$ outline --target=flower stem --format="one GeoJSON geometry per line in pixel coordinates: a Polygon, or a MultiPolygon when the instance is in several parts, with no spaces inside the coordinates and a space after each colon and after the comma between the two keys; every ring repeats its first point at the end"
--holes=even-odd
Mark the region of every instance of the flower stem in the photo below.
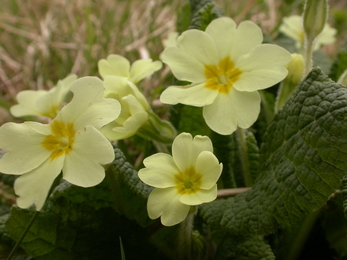
{"type": "Polygon", "coordinates": [[[305,62],[304,77],[306,77],[308,75],[312,68],[312,60],[313,54],[314,42],[315,41],[306,39],[305,44],[305,51],[304,56],[305,62]]]}
{"type": "Polygon", "coordinates": [[[248,188],[253,186],[253,179],[250,172],[250,164],[248,154],[248,150],[247,143],[245,135],[245,130],[238,127],[236,131],[237,139],[239,148],[239,152],[241,163],[241,165],[244,177],[245,184],[248,188]]]}
{"type": "MultiPolygon", "coordinates": [[[[12,249],[6,260],[10,260],[13,256],[19,246],[26,235],[30,229],[32,225],[38,216],[40,212],[41,211],[35,211],[28,224],[18,240],[15,245],[12,249]]],[[[59,177],[57,177],[52,184],[47,196],[45,202],[46,203],[48,199],[56,187],[59,183],[61,178],[59,177]]]]}
{"type": "Polygon", "coordinates": [[[287,260],[293,260],[298,259],[308,237],[316,221],[320,214],[320,210],[316,210],[318,211],[313,212],[306,216],[306,217],[300,228],[299,232],[296,237],[289,251],[289,253],[286,259],[287,260]]]}
{"type": "Polygon", "coordinates": [[[36,211],[31,218],[23,233],[22,233],[20,237],[17,241],[15,245],[12,249],[10,253],[7,258],[7,260],[10,260],[13,256],[17,249],[21,243],[22,241],[25,237],[32,225],[36,219],[40,212],[41,211],[36,211]]]}
{"type": "Polygon", "coordinates": [[[180,225],[178,233],[178,251],[179,255],[178,259],[187,260],[192,260],[192,253],[191,255],[192,249],[192,237],[193,225],[195,213],[190,213],[186,218],[180,225]]]}
{"type": "Polygon", "coordinates": [[[247,188],[240,188],[226,189],[222,189],[217,191],[217,196],[218,198],[233,197],[237,195],[247,191],[251,189],[250,187],[245,187],[247,188]]]}

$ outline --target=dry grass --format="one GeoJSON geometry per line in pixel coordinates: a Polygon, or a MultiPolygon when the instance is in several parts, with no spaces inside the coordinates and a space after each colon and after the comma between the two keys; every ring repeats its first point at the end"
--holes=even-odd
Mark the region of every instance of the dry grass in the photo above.
{"type": "Polygon", "coordinates": [[[127,56],[130,60],[151,57],[157,60],[162,48],[161,40],[171,31],[175,30],[176,13],[184,1],[152,0],[148,1],[135,0],[131,1],[106,1],[78,0],[74,1],[62,0],[30,0],[26,1],[12,0],[3,4],[0,14],[0,87],[4,99],[12,103],[17,92],[23,89],[43,89],[49,87],[48,82],[55,82],[72,72],[80,76],[97,75],[97,61],[102,58],[106,58],[108,54],[116,53],[127,56]]]}

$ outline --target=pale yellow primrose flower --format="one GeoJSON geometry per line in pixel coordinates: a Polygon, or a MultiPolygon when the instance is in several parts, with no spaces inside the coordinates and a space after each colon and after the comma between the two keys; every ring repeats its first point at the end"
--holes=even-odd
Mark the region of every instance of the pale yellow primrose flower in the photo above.
{"type": "Polygon", "coordinates": [[[136,84],[143,79],[151,75],[162,67],[162,63],[159,61],[152,61],[152,59],[143,59],[135,61],[131,66],[129,61],[125,58],[119,55],[112,54],[107,57],[107,59],[103,59],[98,62],[98,66],[99,72],[102,78],[105,78],[105,76],[110,75],[126,78],[127,80],[136,84]]]}
{"type": "Polygon", "coordinates": [[[63,79],[64,80],[59,80],[56,86],[55,86],[48,91],[44,90],[28,90],[22,91],[17,94],[16,98],[19,104],[12,106],[10,109],[11,114],[16,117],[29,116],[42,116],[52,118],[54,118],[60,110],[64,103],[66,96],[68,93],[73,82],[77,79],[77,75],[70,75],[63,79]]]}
{"type": "Polygon", "coordinates": [[[72,101],[66,105],[62,109],[50,124],[42,124],[34,122],[27,122],[22,124],[8,123],[0,127],[0,148],[6,152],[0,160],[0,172],[8,174],[23,175],[16,179],[14,186],[15,193],[19,196],[16,201],[20,208],[29,208],[33,203],[38,211],[42,208],[52,184],[62,170],[62,178],[74,185],[85,187],[90,187],[99,184],[105,176],[105,171],[102,165],[111,163],[114,159],[114,152],[111,144],[99,131],[103,126],[118,117],[120,110],[120,105],[117,100],[102,98],[104,89],[102,81],[94,77],[85,77],[74,82],[70,89],[74,95],[72,101]]]}
{"type": "Polygon", "coordinates": [[[203,107],[203,116],[208,126],[217,133],[225,135],[233,133],[237,127],[248,128],[256,121],[260,111],[260,96],[257,90],[265,89],[284,79],[287,74],[285,67],[291,58],[290,53],[278,46],[269,44],[262,44],[263,38],[261,29],[254,23],[250,21],[244,21],[237,26],[233,19],[224,17],[213,20],[204,31],[189,30],[182,33],[177,40],[177,46],[166,48],[162,54],[163,62],[167,63],[177,79],[192,82],[189,86],[170,86],[162,93],[160,100],[164,103],[173,105],[179,103],[200,107],[203,107]]]}
{"type": "Polygon", "coordinates": [[[122,77],[107,75],[109,76],[104,76],[104,82],[105,88],[104,97],[108,98],[112,98],[118,100],[121,105],[121,111],[120,115],[117,119],[112,122],[108,124],[101,130],[104,135],[110,140],[119,140],[127,138],[137,133],[137,132],[148,120],[148,113],[150,109],[146,99],[143,95],[133,83],[122,77]]]}
{"type": "MultiPolygon", "coordinates": [[[[285,17],[283,20],[283,24],[280,26],[279,31],[283,33],[289,37],[295,40],[296,46],[298,50],[301,50],[304,46],[304,31],[302,17],[298,15],[294,15],[289,17],[285,17]]],[[[320,35],[316,38],[314,50],[318,50],[322,45],[330,44],[335,42],[335,39],[336,29],[331,27],[328,23],[326,23],[323,30],[320,35]]]]}
{"type": "Polygon", "coordinates": [[[162,153],[155,154],[145,159],[144,164],[146,168],[141,169],[138,173],[139,178],[145,183],[156,188],[149,195],[147,206],[148,214],[151,219],[161,218],[162,225],[171,226],[182,222],[187,216],[191,206],[195,206],[215,200],[217,196],[217,185],[216,183],[219,178],[222,171],[222,164],[218,160],[213,153],[213,148],[211,140],[206,136],[202,136],[198,135],[193,138],[189,133],[182,133],[175,138],[172,147],[172,156],[162,153]]]}
{"type": "Polygon", "coordinates": [[[134,83],[148,76],[162,67],[162,62],[153,62],[149,59],[135,61],[131,68],[129,74],[129,61],[123,57],[118,55],[109,55],[107,60],[100,60],[98,64],[99,68],[99,73],[103,76],[105,88],[104,97],[118,100],[122,107],[120,116],[115,120],[104,127],[101,131],[109,140],[121,140],[132,136],[136,134],[141,130],[145,135],[162,142],[169,142],[171,143],[176,134],[172,126],[166,122],[159,119],[152,111],[146,99],[134,83]]]}

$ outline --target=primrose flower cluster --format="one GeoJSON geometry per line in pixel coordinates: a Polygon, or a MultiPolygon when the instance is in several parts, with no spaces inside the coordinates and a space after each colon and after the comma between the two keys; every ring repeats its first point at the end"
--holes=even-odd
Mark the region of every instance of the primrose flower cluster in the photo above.
{"type": "MultiPolygon", "coordinates": [[[[17,201],[18,207],[27,208],[34,204],[38,211],[42,208],[52,185],[61,172],[64,179],[73,184],[83,187],[89,187],[97,185],[103,180],[105,173],[102,165],[111,163],[114,158],[113,146],[99,131],[103,126],[117,118],[120,113],[120,104],[117,100],[103,98],[103,82],[95,77],[87,77],[76,80],[70,87],[70,91],[74,94],[72,101],[62,108],[48,125],[35,122],[27,122],[20,124],[8,123],[0,127],[0,146],[5,152],[0,161],[0,172],[9,174],[22,175],[16,179],[14,186],[15,191],[18,196],[17,201]]],[[[41,97],[50,99],[50,91],[41,97]]]]}
{"type": "MultiPolygon", "coordinates": [[[[110,55],[106,58],[99,61],[98,67],[102,80],[95,77],[85,77],[78,79],[74,74],[65,78],[49,91],[23,91],[17,95],[18,105],[11,107],[11,113],[15,116],[36,116],[49,118],[49,123],[26,122],[20,124],[8,123],[0,127],[0,147],[5,153],[0,160],[0,172],[8,174],[22,175],[15,180],[14,190],[18,196],[17,203],[20,208],[27,208],[34,204],[37,210],[41,210],[55,179],[59,176],[71,183],[83,187],[90,187],[99,184],[105,176],[104,166],[112,162],[114,158],[113,148],[110,142],[128,138],[136,134],[154,141],[172,145],[172,156],[164,153],[158,153],[144,159],[144,168],[139,171],[139,179],[155,188],[149,196],[147,206],[149,217],[155,219],[161,217],[162,225],[171,226],[182,222],[194,206],[213,201],[217,196],[217,181],[221,174],[223,167],[214,154],[211,140],[206,136],[197,135],[193,138],[190,133],[181,133],[175,139],[176,131],[171,124],[155,115],[146,99],[137,86],[140,81],[161,69],[163,63],[149,59],[136,61],[132,64],[125,58],[119,55],[110,55]]],[[[291,59],[291,55],[281,47],[270,44],[262,44],[263,38],[261,29],[254,23],[250,21],[241,22],[238,26],[231,18],[224,17],[213,20],[204,31],[190,30],[184,32],[179,36],[174,34],[161,56],[162,61],[167,64],[177,79],[190,82],[187,86],[171,86],[164,90],[160,97],[161,103],[174,105],[179,103],[203,108],[203,116],[208,126],[214,131],[223,135],[230,135],[238,128],[249,128],[258,118],[261,100],[258,91],[269,87],[283,80],[287,74],[286,66],[291,59]]]]}

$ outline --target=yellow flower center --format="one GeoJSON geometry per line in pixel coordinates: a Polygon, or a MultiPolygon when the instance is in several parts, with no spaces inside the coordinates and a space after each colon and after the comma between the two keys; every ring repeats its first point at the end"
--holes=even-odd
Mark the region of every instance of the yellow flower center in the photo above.
{"type": "Polygon", "coordinates": [[[218,66],[214,65],[205,65],[205,74],[207,81],[205,87],[213,90],[217,90],[221,93],[228,94],[233,85],[238,79],[242,72],[240,69],[235,68],[234,62],[227,56],[219,62],[218,66]]]}
{"type": "Polygon", "coordinates": [[[57,120],[52,122],[51,127],[52,135],[49,135],[45,137],[42,143],[42,146],[47,149],[47,150],[52,152],[50,156],[52,160],[64,154],[68,154],[72,149],[76,132],[73,123],[70,123],[66,124],[63,122],[57,120]]]}
{"type": "Polygon", "coordinates": [[[202,175],[196,172],[194,168],[192,167],[187,169],[182,173],[180,172],[174,176],[176,185],[176,188],[179,194],[183,195],[184,194],[190,194],[195,193],[200,190],[202,175]]]}
{"type": "Polygon", "coordinates": [[[52,105],[49,110],[48,112],[44,113],[42,113],[42,115],[47,117],[54,118],[57,114],[59,111],[59,107],[55,105],[52,105]]]}

